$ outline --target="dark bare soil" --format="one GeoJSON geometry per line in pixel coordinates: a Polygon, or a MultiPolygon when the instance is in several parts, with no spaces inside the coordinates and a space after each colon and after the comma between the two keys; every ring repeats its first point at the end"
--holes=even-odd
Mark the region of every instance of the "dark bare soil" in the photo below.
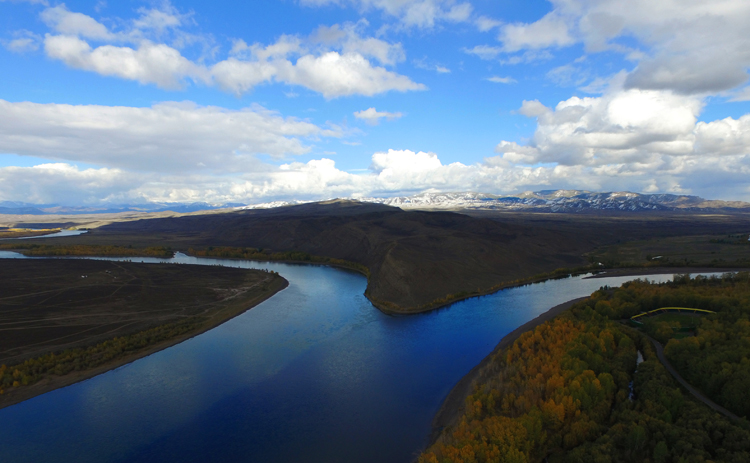
{"type": "Polygon", "coordinates": [[[127,263],[73,259],[0,259],[0,364],[15,364],[25,359],[72,347],[91,345],[104,340],[138,332],[156,326],[198,315],[216,319],[214,325],[243,311],[277,291],[285,281],[280,276],[260,271],[228,268],[184,265],[127,263]]]}

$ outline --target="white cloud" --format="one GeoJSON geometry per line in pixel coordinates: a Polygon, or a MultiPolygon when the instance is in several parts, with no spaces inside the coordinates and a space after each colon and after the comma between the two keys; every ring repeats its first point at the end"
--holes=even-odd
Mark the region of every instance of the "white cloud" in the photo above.
{"type": "Polygon", "coordinates": [[[57,6],[46,9],[39,16],[45,24],[52,29],[57,32],[64,35],[84,37],[90,39],[105,41],[116,40],[116,35],[110,32],[106,26],[89,16],[68,10],[65,3],[57,6]]]}
{"type": "Polygon", "coordinates": [[[461,3],[454,0],[300,0],[301,5],[312,6],[339,5],[339,6],[352,5],[364,12],[375,9],[380,10],[386,14],[396,18],[406,27],[416,27],[426,29],[434,27],[440,21],[455,22],[465,22],[470,19],[473,9],[470,3],[466,2],[461,3]]]}
{"type": "MultiPolygon", "coordinates": [[[[264,61],[244,61],[231,57],[226,60],[220,62],[212,67],[211,72],[216,83],[222,88],[238,95],[248,92],[254,87],[264,82],[270,82],[276,75],[278,71],[278,64],[264,61]]],[[[282,64],[290,65],[285,60],[282,64]]]]}
{"type": "Polygon", "coordinates": [[[0,0],[0,2],[7,2],[5,1],[12,3],[26,3],[37,4],[46,5],[49,3],[45,0],[0,0]]]}
{"type": "Polygon", "coordinates": [[[385,111],[379,112],[373,107],[364,110],[355,112],[354,115],[356,118],[364,120],[367,123],[371,125],[377,125],[381,119],[394,120],[402,117],[404,115],[400,112],[387,112],[385,111]]]}
{"type": "Polygon", "coordinates": [[[451,73],[450,69],[444,66],[437,64],[433,62],[429,62],[425,56],[424,58],[415,60],[413,62],[414,66],[420,69],[422,69],[436,72],[439,74],[446,74],[451,73]]]}
{"type": "Polygon", "coordinates": [[[627,189],[632,191],[690,193],[713,197],[747,199],[750,195],[750,115],[707,122],[696,122],[704,103],[700,98],[664,91],[612,88],[601,97],[593,98],[574,97],[559,103],[553,110],[536,101],[525,101],[518,113],[538,119],[538,128],[527,145],[504,141],[495,148],[500,155],[487,161],[507,168],[538,165],[550,170],[556,180],[549,180],[557,187],[567,184],[572,187],[605,190],[627,189]]]}
{"type": "Polygon", "coordinates": [[[524,100],[521,107],[518,111],[518,113],[527,117],[538,117],[549,113],[552,111],[537,100],[528,101],[524,100]]]}
{"type": "Polygon", "coordinates": [[[28,30],[18,30],[13,33],[14,39],[8,41],[4,40],[2,42],[6,49],[14,53],[22,54],[38,50],[42,39],[41,37],[28,30]]]}
{"type": "Polygon", "coordinates": [[[285,118],[258,105],[240,110],[230,110],[214,107],[198,106],[192,103],[161,103],[148,108],[22,103],[13,103],[0,100],[0,152],[54,159],[83,162],[113,168],[160,172],[183,172],[197,169],[200,162],[211,172],[235,172],[258,167],[257,154],[265,154],[279,158],[307,153],[310,149],[303,140],[321,137],[338,137],[343,134],[337,127],[325,128],[293,118],[285,118]]]}
{"type": "Polygon", "coordinates": [[[113,76],[136,81],[143,84],[152,83],[167,89],[178,89],[184,86],[185,79],[189,78],[195,82],[210,83],[210,75],[204,67],[196,64],[182,56],[178,50],[163,44],[155,44],[145,41],[137,49],[107,45],[103,45],[93,49],[88,43],[77,37],[61,35],[47,35],[44,41],[45,51],[49,57],[60,60],[70,67],[94,72],[106,76],[113,76]]]}
{"type": "Polygon", "coordinates": [[[394,65],[405,60],[405,53],[401,43],[392,44],[382,40],[371,37],[362,37],[362,33],[369,24],[366,20],[361,20],[357,23],[346,23],[342,25],[320,26],[309,39],[313,44],[317,43],[325,46],[324,50],[332,48],[340,49],[343,53],[357,53],[365,57],[374,58],[383,65],[394,65]]]}
{"type": "Polygon", "coordinates": [[[502,41],[504,51],[509,52],[515,52],[524,49],[538,49],[552,47],[562,47],[574,44],[576,40],[571,36],[568,24],[564,18],[553,12],[546,15],[541,19],[534,23],[528,24],[509,24],[501,28],[499,39],[502,41]]]}
{"type": "Polygon", "coordinates": [[[137,12],[142,15],[133,22],[134,29],[142,31],[149,30],[161,34],[170,29],[174,29],[182,26],[185,22],[190,20],[190,15],[182,14],[173,6],[168,3],[164,3],[161,8],[139,8],[137,12]]]}
{"type": "Polygon", "coordinates": [[[746,101],[750,101],[750,86],[746,87],[744,87],[744,88],[737,92],[732,96],[730,101],[737,102],[746,101]]]}
{"type": "Polygon", "coordinates": [[[143,84],[153,84],[166,89],[182,89],[189,82],[218,86],[240,96],[262,83],[277,82],[302,86],[319,93],[328,99],[358,94],[368,96],[394,91],[425,90],[425,86],[382,66],[373,65],[368,58],[372,58],[383,65],[391,66],[406,59],[401,43],[392,43],[360,35],[368,25],[366,21],[320,28],[308,38],[284,35],[271,45],[249,44],[240,39],[234,41],[229,57],[210,66],[186,58],[177,48],[200,38],[180,31],[179,27],[190,19],[189,15],[181,15],[167,2],[161,9],[139,9],[141,16],[133,22],[130,30],[116,34],[91,17],[68,11],[64,4],[44,11],[41,18],[60,35],[47,34],[44,41],[45,51],[50,58],[57,59],[74,68],[136,81],[143,84]],[[175,46],[155,42],[147,37],[160,37],[168,30],[173,32],[175,46]],[[107,43],[93,48],[85,39],[109,42],[130,42],[132,46],[107,43]]]}
{"type": "MultiPolygon", "coordinates": [[[[716,56],[715,54],[693,53],[686,55],[679,55],[663,54],[657,57],[644,59],[628,77],[625,84],[630,88],[674,90],[686,94],[701,94],[714,93],[735,88],[743,84],[749,79],[744,66],[750,66],[750,51],[742,52],[742,56],[716,56]]],[[[746,44],[750,47],[750,41],[746,44]]]]}
{"type": "Polygon", "coordinates": [[[738,119],[734,119],[730,117],[720,120],[709,122],[699,122],[695,128],[695,151],[700,154],[707,156],[750,155],[750,115],[744,115],[738,119]]]}
{"type": "Polygon", "coordinates": [[[424,85],[413,82],[407,77],[378,66],[373,66],[362,54],[351,52],[342,54],[336,51],[329,51],[320,55],[306,54],[298,58],[296,63],[284,58],[274,58],[266,60],[241,60],[230,58],[214,65],[211,71],[218,84],[223,88],[238,94],[246,92],[262,82],[276,81],[305,87],[321,94],[328,99],[357,94],[370,96],[395,90],[401,92],[427,89],[424,85]]]}
{"type": "Polygon", "coordinates": [[[0,167],[0,198],[38,204],[51,203],[74,205],[108,203],[112,197],[119,197],[136,187],[141,186],[138,176],[124,172],[118,169],[89,169],[81,170],[74,166],[63,163],[52,163],[28,167],[0,167]]]}
{"type": "Polygon", "coordinates": [[[503,23],[502,21],[496,20],[485,16],[481,16],[475,20],[475,25],[476,23],[478,29],[482,32],[487,32],[493,29],[502,25],[503,23]]]}
{"type": "Polygon", "coordinates": [[[528,51],[569,46],[581,42],[590,53],[608,50],[624,53],[628,59],[639,61],[639,65],[628,77],[625,83],[626,88],[669,90],[685,94],[713,94],[738,87],[748,80],[747,70],[750,66],[750,36],[746,32],[750,26],[750,3],[744,0],[719,0],[711,2],[691,1],[687,2],[639,0],[630,1],[626,9],[619,0],[555,0],[553,10],[538,21],[531,23],[508,24],[501,27],[499,37],[505,52],[528,51]],[[629,48],[617,42],[621,38],[634,39],[644,50],[629,48]]]}
{"type": "Polygon", "coordinates": [[[342,54],[332,51],[319,56],[306,55],[298,59],[295,66],[286,66],[281,69],[279,75],[281,81],[304,86],[320,93],[327,98],[333,98],[357,94],[369,96],[395,90],[402,92],[427,89],[424,85],[415,83],[405,76],[399,75],[384,68],[372,66],[364,57],[355,53],[342,54]]]}
{"type": "Polygon", "coordinates": [[[5,43],[5,47],[10,51],[16,53],[24,53],[28,52],[35,51],[39,48],[38,42],[31,38],[25,37],[22,38],[14,39],[5,43]]]}
{"type": "MultiPolygon", "coordinates": [[[[28,168],[10,167],[0,168],[0,199],[70,204],[87,203],[119,203],[139,201],[180,202],[200,201],[257,203],[282,199],[317,199],[410,194],[426,191],[479,191],[493,193],[514,193],[527,190],[558,188],[616,191],[620,190],[701,194],[710,197],[750,198],[747,178],[750,173],[750,155],[733,154],[744,150],[735,148],[718,157],[702,158],[698,156],[669,156],[643,161],[621,161],[599,165],[547,165],[534,167],[513,165],[502,154],[471,165],[459,163],[443,164],[435,153],[393,150],[373,154],[370,168],[359,174],[339,170],[333,160],[324,158],[275,166],[265,164],[255,169],[218,177],[198,174],[134,174],[116,169],[81,169],[65,164],[45,165],[28,168]]],[[[730,133],[742,145],[750,120],[727,121],[698,130],[707,142],[716,141],[730,133]]],[[[535,147],[518,147],[519,151],[535,152],[535,147]]]]}
{"type": "Polygon", "coordinates": [[[496,58],[499,54],[503,52],[502,48],[484,45],[479,45],[470,49],[464,48],[463,51],[468,54],[473,54],[484,60],[491,60],[496,58]]]}
{"type": "Polygon", "coordinates": [[[500,63],[504,65],[515,65],[525,63],[529,63],[541,61],[550,60],[555,57],[547,50],[528,50],[523,53],[511,56],[506,59],[499,60],[500,63]]]}
{"type": "Polygon", "coordinates": [[[556,67],[547,72],[546,77],[560,86],[579,86],[589,80],[589,72],[579,66],[572,64],[567,64],[556,67]]]}
{"type": "Polygon", "coordinates": [[[494,83],[509,84],[518,83],[516,82],[518,81],[513,78],[508,76],[504,77],[497,76],[493,76],[485,79],[487,80],[494,83]]]}
{"type": "Polygon", "coordinates": [[[553,111],[537,101],[525,101],[519,112],[527,116],[538,118],[538,126],[529,146],[521,147],[514,143],[502,142],[496,150],[508,161],[522,164],[555,163],[567,165],[600,166],[623,163],[651,163],[663,156],[688,156],[696,154],[695,136],[697,117],[703,106],[699,99],[664,92],[639,90],[617,90],[598,98],[582,98],[574,97],[559,103],[553,111]]]}
{"type": "Polygon", "coordinates": [[[271,59],[285,59],[289,56],[304,53],[304,49],[300,38],[294,36],[282,35],[276,42],[270,45],[266,46],[256,43],[252,45],[248,45],[244,40],[238,39],[233,41],[233,45],[229,55],[238,59],[247,60],[253,59],[259,61],[267,61],[271,59]]]}

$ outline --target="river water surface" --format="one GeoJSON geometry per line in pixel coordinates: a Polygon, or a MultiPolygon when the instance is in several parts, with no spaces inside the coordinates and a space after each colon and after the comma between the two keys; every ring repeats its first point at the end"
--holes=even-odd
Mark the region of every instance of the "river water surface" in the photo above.
{"type": "MultiPolygon", "coordinates": [[[[321,462],[410,463],[425,445],[433,416],[454,384],[486,356],[505,334],[559,303],[589,294],[603,285],[616,286],[634,277],[591,279],[577,277],[526,286],[463,301],[433,312],[409,316],[384,316],[363,296],[367,280],[358,274],[329,267],[195,258],[179,254],[173,259],[137,258],[132,261],[185,263],[276,270],[291,283],[289,287],[256,307],[218,327],[182,343],[96,377],[0,410],[0,461],[15,462],[321,462]]],[[[672,276],[647,276],[656,281],[668,281],[672,276]]],[[[0,257],[23,258],[19,254],[0,252],[0,257]]]]}

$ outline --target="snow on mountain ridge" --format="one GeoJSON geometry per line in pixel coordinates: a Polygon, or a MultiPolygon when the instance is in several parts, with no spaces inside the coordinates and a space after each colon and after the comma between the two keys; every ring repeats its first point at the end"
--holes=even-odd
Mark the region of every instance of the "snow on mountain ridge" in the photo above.
{"type": "Polygon", "coordinates": [[[536,192],[527,191],[518,195],[509,195],[503,196],[471,192],[457,193],[424,193],[407,197],[379,198],[364,198],[360,201],[377,203],[409,209],[440,209],[444,210],[469,209],[550,212],[581,212],[589,210],[650,211],[724,209],[750,209],[750,203],[706,200],[696,196],[664,194],[648,195],[630,192],[593,192],[578,190],[544,190],[536,192]]]}

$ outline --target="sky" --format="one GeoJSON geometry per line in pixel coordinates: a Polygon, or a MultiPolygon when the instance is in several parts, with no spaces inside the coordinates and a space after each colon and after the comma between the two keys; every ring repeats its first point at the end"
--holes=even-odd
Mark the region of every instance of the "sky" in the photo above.
{"type": "Polygon", "coordinates": [[[529,0],[261,0],[248,2],[0,0],[0,201],[77,206],[158,202],[261,203],[269,201],[398,196],[427,192],[473,192],[505,194],[554,189],[690,194],[716,199],[750,201],[750,3],[746,0],[529,0]]]}

